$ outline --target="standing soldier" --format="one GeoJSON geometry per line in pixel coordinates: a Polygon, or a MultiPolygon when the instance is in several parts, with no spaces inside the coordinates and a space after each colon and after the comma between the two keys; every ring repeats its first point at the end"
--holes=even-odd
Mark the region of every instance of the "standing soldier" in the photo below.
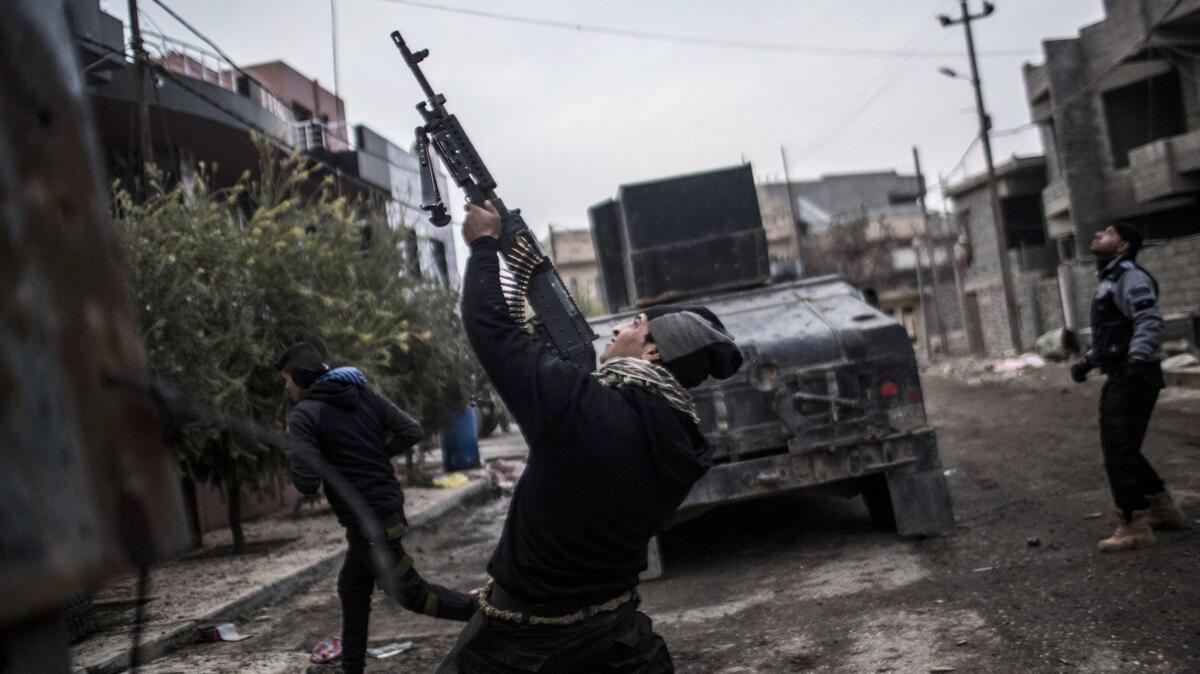
{"type": "MultiPolygon", "coordinates": [[[[328,368],[315,347],[302,343],[290,347],[277,363],[288,397],[296,404],[288,418],[291,454],[321,455],[360,496],[380,522],[395,566],[382,575],[376,573],[370,542],[350,505],[337,492],[327,488],[325,493],[340,523],[346,528],[347,551],[336,585],[342,608],[342,671],[346,674],[361,674],[364,668],[371,600],[376,584],[406,609],[432,617],[467,621],[479,606],[473,597],[424,581],[400,541],[407,529],[402,487],[395,477],[391,458],[407,450],[424,436],[420,424],[387,399],[369,388],[365,376],[354,367],[328,368]]],[[[305,494],[316,493],[322,482],[311,461],[291,461],[291,479],[299,491],[305,494]]]]}
{"type": "Polygon", "coordinates": [[[1151,275],[1134,261],[1143,241],[1140,232],[1130,223],[1116,223],[1096,233],[1090,247],[1097,259],[1099,284],[1091,306],[1092,347],[1071,370],[1072,380],[1082,384],[1090,370],[1098,367],[1107,377],[1100,398],[1100,436],[1106,471],[1120,517],[1115,534],[1097,544],[1100,552],[1116,552],[1155,544],[1154,529],[1181,528],[1186,521],[1161,480],[1140,450],[1159,391],[1164,385],[1159,353],[1164,333],[1164,322],[1158,306],[1158,285],[1151,275]]]}
{"type": "Polygon", "coordinates": [[[687,390],[711,376],[728,378],[741,366],[741,353],[716,316],[703,307],[652,307],[615,331],[596,374],[550,355],[509,313],[498,275],[501,221],[495,210],[468,205],[462,232],[472,251],[463,282],[463,323],[471,345],[529,444],[529,461],[513,495],[501,537],[487,567],[491,579],[479,598],[481,605],[438,672],[488,673],[673,672],[665,642],[653,631],[651,619],[638,610],[637,577],[647,566],[647,545],[709,467],[711,450],[697,426],[696,409],[687,390]]]}

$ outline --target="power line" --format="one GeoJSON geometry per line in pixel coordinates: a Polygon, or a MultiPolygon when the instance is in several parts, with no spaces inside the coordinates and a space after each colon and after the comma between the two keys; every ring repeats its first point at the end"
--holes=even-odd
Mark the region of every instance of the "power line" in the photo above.
{"type": "MultiPolygon", "coordinates": [[[[703,47],[737,49],[768,52],[864,58],[892,58],[903,55],[905,51],[865,47],[844,47],[825,45],[801,45],[660,32],[586,24],[501,13],[413,0],[380,0],[405,6],[505,22],[586,33],[703,47]]],[[[1014,50],[980,52],[990,56],[1003,57],[1028,57],[1037,54],[1028,50],[1014,50]]],[[[962,56],[964,52],[926,52],[918,58],[942,58],[962,56]]]]}
{"type": "MultiPolygon", "coordinates": [[[[923,23],[907,40],[901,52],[872,77],[825,126],[821,128],[801,150],[801,154],[808,153],[824,144],[847,126],[863,112],[907,70],[921,58],[933,51],[947,36],[943,36],[924,52],[918,52],[917,47],[931,32],[936,25],[931,21],[923,23]]],[[[934,10],[946,4],[940,0],[934,10]]]]}

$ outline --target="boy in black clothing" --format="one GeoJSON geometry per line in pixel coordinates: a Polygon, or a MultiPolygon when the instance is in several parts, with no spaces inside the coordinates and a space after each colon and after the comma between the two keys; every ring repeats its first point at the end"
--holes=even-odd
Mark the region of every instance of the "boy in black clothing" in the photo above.
{"type": "Polygon", "coordinates": [[[487,567],[491,580],[481,596],[481,611],[472,618],[438,672],[670,672],[674,669],[664,641],[653,630],[650,618],[638,610],[637,577],[646,567],[647,545],[710,465],[711,450],[698,428],[695,407],[686,390],[710,376],[730,377],[741,364],[741,354],[717,317],[703,307],[653,307],[614,331],[614,337],[602,354],[600,371],[593,373],[547,354],[509,313],[498,277],[500,221],[494,210],[469,206],[462,233],[472,250],[463,283],[462,315],[468,339],[490,379],[520,427],[530,449],[527,466],[514,492],[500,541],[487,567]]]}
{"type": "MultiPolygon", "coordinates": [[[[394,567],[378,575],[372,561],[371,544],[362,529],[367,523],[360,522],[342,496],[328,487],[325,493],[340,523],[346,528],[348,551],[337,581],[343,616],[343,670],[348,674],[363,672],[371,598],[376,581],[388,595],[409,610],[434,617],[467,621],[479,606],[475,598],[426,582],[416,571],[401,542],[407,526],[403,509],[404,495],[400,484],[395,478],[390,458],[407,450],[424,436],[420,424],[390,401],[369,388],[365,376],[354,367],[327,368],[315,347],[301,343],[289,348],[276,365],[286,383],[286,393],[296,404],[289,416],[288,429],[292,456],[320,456],[354,488],[382,525],[394,567]]],[[[315,494],[322,482],[311,461],[292,460],[290,475],[299,492],[315,494]]]]}

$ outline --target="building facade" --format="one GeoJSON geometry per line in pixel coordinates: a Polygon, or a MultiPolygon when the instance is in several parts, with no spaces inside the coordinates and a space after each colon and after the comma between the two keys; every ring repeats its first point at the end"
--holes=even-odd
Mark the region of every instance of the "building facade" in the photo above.
{"type": "Polygon", "coordinates": [[[599,266],[597,262],[595,248],[590,231],[585,229],[578,230],[557,228],[551,225],[544,247],[567,288],[584,314],[588,316],[597,316],[606,313],[600,292],[599,266]]]}
{"type": "MultiPolygon", "coordinates": [[[[259,169],[259,150],[252,136],[258,134],[284,150],[299,150],[313,160],[319,172],[332,174],[342,196],[383,202],[391,226],[410,225],[416,234],[413,249],[422,274],[431,280],[459,287],[452,226],[435,229],[419,211],[420,190],[416,157],[365,126],[348,127],[344,100],[281,60],[240,68],[213,52],[170,36],[142,31],[145,48],[151,62],[142,89],[149,116],[148,133],[153,160],[169,181],[194,179],[194,168],[202,161],[215,188],[234,184],[247,172],[255,176],[259,169]]],[[[68,0],[67,10],[86,75],[85,82],[94,110],[95,123],[111,177],[126,180],[137,174],[138,140],[132,130],[140,128],[137,70],[126,54],[123,23],[101,9],[98,0],[68,0]]],[[[448,181],[439,171],[437,177],[442,194],[447,195],[448,181]]]]}
{"type": "MultiPolygon", "coordinates": [[[[1013,280],[1022,345],[1031,345],[1044,332],[1064,325],[1055,277],[1057,265],[1056,249],[1047,239],[1042,207],[1042,195],[1047,183],[1045,156],[1012,158],[996,167],[997,188],[1007,247],[1005,254],[1013,280]]],[[[956,233],[955,256],[960,272],[962,291],[958,299],[963,314],[967,345],[972,354],[993,356],[1016,351],[1010,335],[1000,273],[1000,258],[986,174],[978,174],[945,188],[944,195],[952,201],[952,216],[956,233]]]]}
{"type": "Polygon", "coordinates": [[[1162,288],[1160,304],[1170,324],[1186,324],[1200,308],[1200,240],[1200,56],[1200,0],[1104,0],[1105,19],[1081,29],[1077,37],[1043,42],[1044,63],[1024,66],[1026,93],[1033,121],[1039,125],[1047,159],[1047,184],[1041,193],[1048,239],[1064,262],[1059,273],[1064,321],[1070,328],[1086,328],[1090,297],[1095,287],[1094,260],[1088,249],[1094,233],[1121,219],[1140,227],[1148,243],[1138,260],[1158,277],[1162,288]]]}

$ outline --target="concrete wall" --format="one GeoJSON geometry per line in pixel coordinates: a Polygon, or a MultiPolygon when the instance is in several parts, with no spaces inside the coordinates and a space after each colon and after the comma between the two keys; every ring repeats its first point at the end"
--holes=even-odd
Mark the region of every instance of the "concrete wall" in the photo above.
{"type": "MultiPolygon", "coordinates": [[[[1160,287],[1160,308],[1165,317],[1200,314],[1200,235],[1163,242],[1143,249],[1138,257],[1138,262],[1156,278],[1160,287]]],[[[1076,303],[1081,328],[1088,327],[1091,298],[1096,288],[1095,265],[1093,260],[1076,260],[1070,267],[1075,276],[1076,303]]]]}

